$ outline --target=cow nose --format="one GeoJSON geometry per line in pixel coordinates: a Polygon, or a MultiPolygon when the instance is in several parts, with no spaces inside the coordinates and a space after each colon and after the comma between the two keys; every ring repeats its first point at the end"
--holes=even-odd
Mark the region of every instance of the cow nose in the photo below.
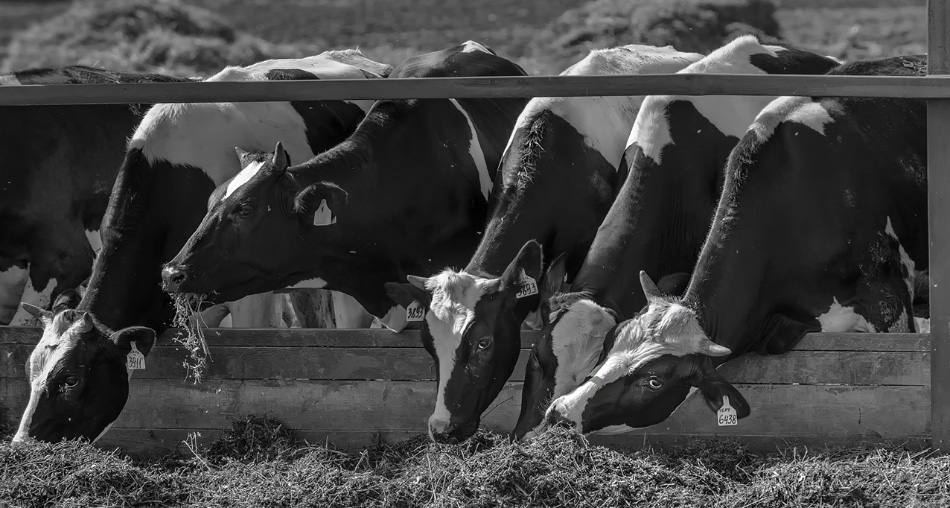
{"type": "Polygon", "coordinates": [[[576,428],[576,423],[564,416],[561,412],[556,409],[552,408],[553,409],[546,414],[546,423],[550,426],[558,426],[570,429],[576,428]]]}
{"type": "Polygon", "coordinates": [[[177,265],[166,265],[162,271],[162,278],[166,291],[171,292],[175,292],[179,290],[182,284],[186,281],[187,277],[186,273],[177,265]]]}
{"type": "Polygon", "coordinates": [[[455,426],[448,421],[433,416],[429,418],[428,427],[430,438],[435,442],[445,444],[453,444],[457,442],[457,440],[454,436],[455,426]]]}

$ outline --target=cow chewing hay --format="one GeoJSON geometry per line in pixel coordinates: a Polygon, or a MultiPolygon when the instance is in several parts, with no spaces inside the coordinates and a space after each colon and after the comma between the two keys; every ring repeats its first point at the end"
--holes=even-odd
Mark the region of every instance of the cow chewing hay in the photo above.
{"type": "Polygon", "coordinates": [[[208,296],[190,293],[178,293],[173,296],[175,308],[175,315],[172,326],[179,328],[181,332],[175,336],[174,340],[186,348],[189,354],[183,364],[186,371],[186,377],[192,377],[196,383],[200,382],[208,361],[211,357],[205,336],[201,307],[208,296]]]}

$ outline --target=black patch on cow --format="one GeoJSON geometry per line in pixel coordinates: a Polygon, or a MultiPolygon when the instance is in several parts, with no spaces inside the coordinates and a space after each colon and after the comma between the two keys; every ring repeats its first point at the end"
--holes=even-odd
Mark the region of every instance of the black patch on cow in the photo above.
{"type": "Polygon", "coordinates": [[[784,45],[785,50],[776,52],[776,57],[766,53],[758,53],[750,56],[750,63],[768,74],[823,74],[838,66],[838,62],[830,58],[807,51],[784,45]]]}
{"type": "Polygon", "coordinates": [[[316,80],[320,78],[313,73],[300,69],[288,68],[290,69],[272,69],[266,72],[264,76],[266,80],[316,80]]]}

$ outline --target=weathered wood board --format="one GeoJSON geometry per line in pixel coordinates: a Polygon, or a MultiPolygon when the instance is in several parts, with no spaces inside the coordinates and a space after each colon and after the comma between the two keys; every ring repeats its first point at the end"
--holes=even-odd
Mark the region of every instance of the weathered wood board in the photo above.
{"type": "MultiPolygon", "coordinates": [[[[230,425],[231,419],[250,414],[266,414],[281,420],[311,443],[329,441],[343,448],[355,449],[371,443],[375,435],[387,440],[399,440],[423,433],[435,396],[433,361],[421,347],[417,332],[294,330],[220,330],[209,337],[213,356],[205,379],[200,385],[185,379],[184,352],[166,334],[147,360],[148,369],[133,374],[130,399],[121,417],[99,444],[118,447],[126,452],[151,454],[185,450],[181,442],[191,432],[201,432],[200,441],[211,440],[230,425]]],[[[728,436],[761,443],[788,441],[835,443],[853,440],[927,440],[930,435],[930,347],[927,335],[812,334],[786,356],[747,355],[722,366],[719,370],[743,392],[754,412],[735,427],[717,427],[713,413],[697,394],[663,424],[620,436],[593,436],[592,441],[615,445],[655,444],[687,436],[728,436]]],[[[4,423],[15,424],[29,396],[23,366],[40,334],[38,329],[0,328],[0,398],[4,423]]],[[[520,393],[528,347],[537,334],[525,333],[521,358],[511,381],[483,419],[484,426],[505,433],[513,428],[520,410],[520,393]]]]}

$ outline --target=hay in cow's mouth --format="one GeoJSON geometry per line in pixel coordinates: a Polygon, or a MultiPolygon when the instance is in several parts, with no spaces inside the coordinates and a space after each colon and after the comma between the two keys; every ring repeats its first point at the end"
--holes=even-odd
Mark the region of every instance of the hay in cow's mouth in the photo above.
{"type": "Polygon", "coordinates": [[[196,383],[200,382],[210,354],[205,336],[201,308],[208,295],[189,293],[177,293],[172,297],[175,307],[175,316],[172,324],[181,331],[174,337],[175,341],[183,345],[188,351],[188,355],[182,364],[186,370],[186,378],[191,377],[196,383]]]}

